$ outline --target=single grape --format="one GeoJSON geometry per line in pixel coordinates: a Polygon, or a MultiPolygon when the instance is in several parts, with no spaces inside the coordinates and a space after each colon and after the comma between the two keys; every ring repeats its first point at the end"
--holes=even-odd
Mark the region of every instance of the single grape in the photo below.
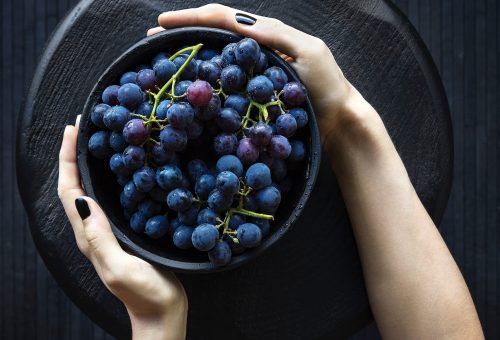
{"type": "Polygon", "coordinates": [[[155,75],[153,70],[148,68],[149,69],[145,69],[141,70],[137,73],[136,80],[137,85],[144,91],[149,90],[153,90],[155,87],[157,83],[156,82],[155,75]]]}
{"type": "Polygon", "coordinates": [[[253,70],[253,73],[256,74],[260,74],[264,73],[264,72],[268,66],[268,59],[266,55],[262,52],[260,52],[260,55],[258,60],[253,70]]]}
{"type": "Polygon", "coordinates": [[[224,266],[228,264],[231,260],[232,254],[231,249],[227,242],[221,241],[215,243],[217,244],[209,251],[208,252],[208,256],[211,263],[216,266],[224,266]]]}
{"type": "Polygon", "coordinates": [[[170,220],[170,224],[168,229],[168,233],[170,236],[174,236],[173,235],[177,229],[181,226],[182,226],[182,224],[178,218],[173,218],[175,219],[170,220]]]}
{"type": "Polygon", "coordinates": [[[120,195],[120,203],[123,208],[132,210],[137,208],[137,201],[131,199],[127,197],[124,191],[122,191],[120,195]]]}
{"type": "Polygon", "coordinates": [[[305,156],[305,146],[303,142],[298,140],[293,140],[291,141],[290,142],[291,148],[291,152],[288,159],[296,162],[304,160],[305,156]]]}
{"type": "Polygon", "coordinates": [[[276,158],[273,163],[272,167],[270,168],[271,170],[272,179],[276,181],[279,181],[285,178],[287,173],[287,168],[286,163],[283,159],[276,158]]]}
{"type": "Polygon", "coordinates": [[[204,161],[203,161],[199,159],[192,159],[187,163],[187,167],[188,177],[190,181],[194,183],[200,176],[208,173],[208,169],[207,166],[204,161]]]}
{"type": "Polygon", "coordinates": [[[167,59],[171,56],[168,53],[164,52],[159,52],[153,57],[151,63],[153,67],[159,62],[163,60],[169,60],[167,59]]]}
{"type": "Polygon", "coordinates": [[[281,98],[287,107],[290,108],[298,106],[304,103],[307,95],[307,92],[305,88],[301,83],[297,82],[290,82],[285,84],[281,98]]]}
{"type": "Polygon", "coordinates": [[[180,225],[175,231],[172,236],[173,242],[175,246],[181,249],[188,249],[192,247],[192,242],[191,238],[194,230],[194,228],[188,226],[180,225]]]}
{"type": "Polygon", "coordinates": [[[202,122],[196,118],[194,118],[192,122],[186,127],[186,131],[188,139],[190,140],[199,138],[202,134],[204,129],[204,126],[202,122]]]}
{"type": "Polygon", "coordinates": [[[204,61],[200,63],[198,70],[198,75],[199,79],[203,80],[214,86],[217,84],[217,80],[221,78],[220,77],[222,69],[218,64],[212,61],[204,61]]]}
{"type": "Polygon", "coordinates": [[[263,237],[267,236],[270,232],[270,225],[269,220],[263,219],[255,218],[252,220],[252,224],[253,223],[259,227],[262,233],[262,237],[263,237]]]}
{"type": "Polygon", "coordinates": [[[224,195],[231,195],[229,196],[235,195],[239,191],[240,187],[239,178],[233,173],[229,171],[223,171],[217,175],[216,182],[216,186],[217,190],[221,192],[224,195]]]}
{"type": "Polygon", "coordinates": [[[268,151],[271,156],[275,158],[285,159],[288,158],[291,152],[291,146],[287,138],[283,136],[279,135],[276,135],[272,137],[272,138],[268,148],[268,151]]]}
{"type": "Polygon", "coordinates": [[[167,112],[167,117],[168,121],[172,127],[176,128],[183,129],[190,124],[191,124],[194,118],[194,110],[192,106],[188,103],[184,102],[179,102],[171,105],[167,112]]]}
{"type": "Polygon", "coordinates": [[[176,166],[172,165],[167,165],[158,168],[156,172],[156,181],[159,187],[167,191],[180,187],[182,183],[182,173],[180,169],[176,166]]]}
{"type": "Polygon", "coordinates": [[[273,133],[271,126],[264,122],[258,122],[251,127],[249,131],[249,136],[253,144],[257,146],[266,146],[270,143],[273,133]]]}
{"type": "Polygon", "coordinates": [[[265,70],[264,74],[273,84],[273,86],[274,90],[278,92],[282,90],[285,85],[288,81],[288,78],[286,74],[281,67],[274,66],[265,70]]]}
{"type": "Polygon", "coordinates": [[[113,105],[117,105],[118,103],[118,94],[120,87],[121,86],[115,85],[111,85],[107,87],[103,91],[102,95],[102,99],[103,103],[111,106],[113,105]]]}
{"type": "Polygon", "coordinates": [[[120,85],[122,86],[128,83],[136,84],[136,79],[137,73],[132,71],[130,71],[123,74],[120,79],[120,85]]]}
{"type": "Polygon", "coordinates": [[[177,69],[176,65],[171,61],[167,59],[162,59],[158,61],[158,62],[154,64],[153,68],[154,76],[158,85],[162,86],[169,81],[172,76],[176,73],[177,69]]]}
{"type": "Polygon", "coordinates": [[[208,251],[214,247],[219,237],[219,233],[217,229],[214,225],[210,224],[204,224],[197,226],[194,230],[192,234],[192,243],[195,248],[201,251],[208,251]]]}
{"type": "Polygon", "coordinates": [[[209,174],[205,174],[198,177],[198,178],[195,185],[195,192],[201,199],[206,200],[208,197],[211,191],[215,188],[216,182],[216,181],[215,177],[209,174]]]}
{"type": "Polygon", "coordinates": [[[223,171],[230,171],[236,175],[236,176],[241,177],[243,174],[243,166],[241,162],[236,156],[232,155],[225,155],[220,158],[219,159],[216,164],[216,169],[217,173],[219,173],[223,171]]]}
{"type": "Polygon", "coordinates": [[[255,101],[261,103],[266,103],[273,94],[273,84],[266,76],[260,75],[249,80],[246,88],[249,96],[255,101]]]}
{"type": "Polygon", "coordinates": [[[255,163],[248,168],[245,175],[245,183],[253,189],[258,190],[271,184],[272,180],[271,178],[271,174],[270,170],[268,166],[262,163],[255,163]]]}
{"type": "Polygon", "coordinates": [[[246,219],[244,215],[234,214],[233,214],[229,222],[229,227],[234,230],[236,230],[239,226],[240,225],[246,223],[246,219]]]}
{"type": "Polygon", "coordinates": [[[144,164],[146,156],[145,151],[143,148],[136,146],[129,146],[124,150],[123,154],[123,158],[125,166],[130,169],[135,170],[141,168],[144,164]]]}
{"type": "Polygon", "coordinates": [[[97,104],[93,109],[90,115],[92,123],[98,127],[103,128],[107,127],[106,126],[103,120],[104,114],[110,107],[109,105],[102,103],[101,104],[97,104]]]}
{"type": "Polygon", "coordinates": [[[144,101],[146,102],[141,103],[137,109],[136,109],[135,113],[144,117],[149,118],[150,115],[153,109],[153,104],[152,104],[148,101],[144,101]]]}
{"type": "Polygon", "coordinates": [[[281,196],[280,191],[275,187],[270,185],[256,192],[256,198],[257,204],[260,210],[265,213],[269,213],[273,214],[279,206],[281,200],[281,196]]]}
{"type": "Polygon", "coordinates": [[[236,152],[237,157],[240,159],[243,164],[251,164],[256,162],[259,157],[259,150],[253,143],[250,138],[242,138],[239,142],[236,152]]]}
{"type": "Polygon", "coordinates": [[[289,110],[289,114],[291,114],[295,119],[297,124],[297,128],[302,128],[306,126],[308,122],[308,117],[307,113],[304,109],[300,108],[293,108],[289,110]]]}
{"type": "MultiPolygon", "coordinates": [[[[185,80],[192,80],[196,78],[198,69],[195,59],[192,59],[186,66],[180,75],[180,79],[185,80]]],[[[187,59],[188,55],[183,54],[185,55],[180,55],[173,60],[173,63],[176,65],[177,69],[181,69],[180,68],[184,63],[187,59]]]]}
{"type": "Polygon", "coordinates": [[[229,65],[222,70],[220,80],[221,86],[224,92],[228,94],[239,92],[243,91],[245,89],[246,77],[245,73],[239,66],[235,65],[229,65]]]}
{"type": "Polygon", "coordinates": [[[174,88],[174,95],[177,96],[183,96],[187,94],[187,90],[189,87],[193,82],[189,80],[183,80],[176,84],[174,88]]]}
{"type": "Polygon", "coordinates": [[[162,120],[167,118],[167,114],[168,110],[171,105],[171,101],[169,100],[162,100],[158,105],[155,114],[156,118],[162,120]]]}
{"type": "Polygon", "coordinates": [[[137,233],[143,233],[145,229],[146,225],[147,219],[141,212],[136,212],[131,216],[130,221],[130,226],[133,231],[137,233]]]}
{"type": "Polygon", "coordinates": [[[168,192],[162,189],[158,186],[155,186],[149,193],[150,196],[154,201],[163,203],[166,202],[166,199],[168,192]]]}
{"type": "Polygon", "coordinates": [[[276,126],[278,134],[282,135],[286,137],[290,137],[294,135],[297,129],[297,123],[294,117],[290,114],[281,114],[276,120],[276,126]]]}
{"type": "Polygon", "coordinates": [[[249,101],[247,97],[243,95],[239,94],[232,94],[227,97],[224,103],[224,107],[228,108],[232,108],[238,112],[240,116],[242,116],[246,115],[249,105],[249,101]]]}
{"type": "Polygon", "coordinates": [[[125,125],[130,119],[130,112],[126,107],[122,106],[113,106],[104,113],[103,120],[104,124],[111,130],[118,132],[122,132],[125,125]]]}
{"type": "Polygon", "coordinates": [[[145,198],[145,194],[137,190],[137,189],[133,181],[130,181],[124,186],[123,191],[124,195],[129,199],[133,201],[138,203],[139,202],[145,198]]]}
{"type": "Polygon", "coordinates": [[[251,248],[255,247],[259,245],[262,239],[262,233],[259,227],[252,223],[247,223],[240,225],[237,229],[237,238],[243,247],[247,248],[251,248]]]}
{"type": "Polygon", "coordinates": [[[201,210],[198,214],[197,218],[197,222],[199,225],[202,224],[206,223],[215,225],[219,224],[218,219],[220,219],[219,215],[216,212],[209,208],[206,208],[201,210]]]}
{"type": "Polygon", "coordinates": [[[153,146],[151,150],[151,155],[153,156],[153,160],[156,165],[175,164],[179,163],[178,162],[177,156],[174,151],[170,151],[165,148],[160,144],[158,144],[153,146]]]}
{"type": "Polygon", "coordinates": [[[250,38],[244,38],[237,43],[234,49],[234,56],[237,63],[243,70],[248,71],[253,70],[253,69],[259,60],[261,51],[258,43],[254,39],[250,38]]]}
{"type": "Polygon", "coordinates": [[[206,106],[200,107],[199,107],[197,113],[196,111],[196,116],[199,120],[204,121],[208,121],[214,119],[221,107],[221,102],[219,96],[215,94],[213,94],[210,100],[206,106]]]}
{"type": "Polygon", "coordinates": [[[204,47],[198,52],[197,57],[199,59],[202,61],[206,61],[209,60],[217,55],[218,53],[216,50],[204,47]]]}
{"type": "Polygon", "coordinates": [[[214,211],[220,213],[226,212],[231,206],[233,202],[233,197],[229,195],[225,195],[219,191],[217,190],[213,190],[210,194],[208,198],[208,206],[214,211]]]}
{"type": "Polygon", "coordinates": [[[158,215],[152,217],[147,220],[145,227],[145,234],[154,239],[158,239],[166,235],[168,231],[169,226],[167,217],[163,215],[158,215]]]}
{"type": "Polygon", "coordinates": [[[88,147],[89,151],[95,158],[102,159],[108,158],[112,154],[112,150],[109,143],[109,132],[102,131],[98,131],[91,135],[88,143],[88,147]]]}
{"type": "Polygon", "coordinates": [[[224,155],[231,154],[235,153],[238,145],[238,139],[235,134],[225,133],[221,133],[214,138],[214,146],[215,152],[219,155],[224,155]]]}
{"type": "Polygon", "coordinates": [[[190,103],[195,106],[199,107],[208,105],[213,93],[213,89],[211,85],[207,81],[201,80],[197,80],[191,84],[187,89],[187,98],[190,103]]]}
{"type": "Polygon", "coordinates": [[[190,207],[192,203],[193,197],[190,191],[186,189],[182,188],[178,188],[171,191],[167,196],[167,204],[169,208],[177,212],[186,210],[190,207]]]}
{"type": "Polygon", "coordinates": [[[198,214],[199,206],[198,204],[192,204],[190,208],[184,211],[179,212],[178,214],[178,218],[183,225],[194,226],[197,222],[197,218],[198,214]]]}
{"type": "Polygon", "coordinates": [[[142,145],[149,137],[150,130],[148,125],[146,125],[142,119],[132,119],[126,123],[123,129],[123,136],[126,142],[132,145],[142,145]]]}
{"type": "Polygon", "coordinates": [[[163,206],[161,203],[150,199],[146,199],[138,205],[138,209],[144,216],[149,217],[160,214],[162,212],[163,206]]]}
{"type": "Polygon", "coordinates": [[[187,134],[185,130],[176,128],[168,124],[160,133],[160,139],[163,145],[167,150],[174,151],[182,151],[186,147],[188,139],[187,138],[187,134]]]}
{"type": "Polygon", "coordinates": [[[241,118],[238,112],[234,109],[225,107],[221,109],[218,113],[216,117],[216,122],[220,129],[224,132],[232,133],[237,131],[241,127],[242,123],[241,118]]]}
{"type": "Polygon", "coordinates": [[[230,43],[224,47],[221,54],[224,67],[233,64],[235,64],[236,61],[235,56],[236,43],[230,43]]]}
{"type": "Polygon", "coordinates": [[[156,183],[155,182],[156,173],[151,167],[145,166],[136,171],[133,175],[133,181],[138,191],[144,192],[148,192],[152,190],[156,183]]]}
{"type": "Polygon", "coordinates": [[[135,84],[131,83],[127,83],[120,87],[118,91],[118,100],[121,105],[126,107],[131,110],[136,109],[144,100],[144,94],[139,86],[135,84]]]}
{"type": "Polygon", "coordinates": [[[221,55],[217,55],[212,58],[209,60],[217,64],[221,69],[226,66],[221,55]]]}
{"type": "Polygon", "coordinates": [[[111,157],[109,161],[109,165],[112,172],[119,176],[127,176],[131,175],[132,171],[131,169],[126,168],[124,163],[123,156],[121,153],[117,153],[112,156],[111,157]]]}

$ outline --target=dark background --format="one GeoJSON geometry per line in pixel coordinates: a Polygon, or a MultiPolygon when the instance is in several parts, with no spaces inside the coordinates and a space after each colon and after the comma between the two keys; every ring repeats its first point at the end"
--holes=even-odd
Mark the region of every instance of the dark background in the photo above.
{"type": "MultiPolygon", "coordinates": [[[[499,216],[499,170],[497,163],[500,154],[499,141],[500,90],[499,83],[500,36],[499,32],[500,4],[495,0],[397,0],[396,4],[405,12],[429,48],[443,80],[450,104],[454,131],[455,157],[453,187],[448,207],[440,227],[442,233],[464,275],[474,298],[487,338],[495,339],[500,337],[500,236],[497,228],[499,216]]],[[[2,83],[0,102],[1,107],[0,150],[0,338],[5,339],[102,339],[110,338],[74,306],[59,288],[46,269],[33,244],[24,211],[19,198],[15,176],[15,129],[20,106],[45,43],[58,22],[77,1],[73,0],[2,0],[0,11],[2,36],[1,41],[0,75],[2,83]]],[[[372,326],[358,334],[357,339],[372,338],[377,330],[372,326]]]]}

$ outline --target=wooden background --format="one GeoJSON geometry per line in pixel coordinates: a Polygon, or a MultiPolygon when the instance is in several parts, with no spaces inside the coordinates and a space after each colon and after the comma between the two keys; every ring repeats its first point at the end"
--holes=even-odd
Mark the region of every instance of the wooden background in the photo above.
{"type": "MultiPolygon", "coordinates": [[[[497,160],[499,156],[499,82],[500,36],[499,32],[500,4],[495,0],[396,0],[396,4],[406,13],[430,49],[444,82],[451,108],[455,142],[455,160],[454,179],[451,198],[441,225],[441,231],[465,276],[472,293],[488,338],[494,339],[500,337],[500,237],[497,229],[500,205],[497,160]]],[[[75,4],[76,0],[2,0],[0,11],[2,23],[0,70],[2,83],[0,102],[1,107],[0,148],[0,298],[0,338],[5,339],[105,339],[109,337],[89,320],[67,299],[45,268],[34,247],[25,216],[17,191],[15,176],[15,129],[19,109],[39,56],[50,34],[64,14],[75,4]]],[[[376,331],[373,326],[357,335],[357,339],[372,338],[376,331]]]]}

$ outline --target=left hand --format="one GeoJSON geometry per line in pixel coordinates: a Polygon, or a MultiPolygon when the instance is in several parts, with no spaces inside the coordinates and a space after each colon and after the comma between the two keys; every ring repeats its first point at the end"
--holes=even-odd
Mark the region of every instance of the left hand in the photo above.
{"type": "Polygon", "coordinates": [[[79,116],[75,126],[66,126],[59,156],[59,170],[58,193],[73,229],[78,247],[83,254],[91,261],[98,275],[106,287],[125,304],[131,320],[134,338],[143,339],[185,339],[187,311],[187,299],[186,294],[181,284],[173,273],[161,270],[139,258],[129,254],[121,248],[111,229],[108,219],[97,203],[92,199],[86,196],[81,186],[76,155],[76,145],[79,122],[79,116]]]}

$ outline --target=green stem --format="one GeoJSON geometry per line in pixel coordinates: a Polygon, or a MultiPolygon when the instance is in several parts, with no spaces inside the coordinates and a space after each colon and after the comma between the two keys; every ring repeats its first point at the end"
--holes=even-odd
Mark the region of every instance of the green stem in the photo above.
{"type": "Polygon", "coordinates": [[[248,210],[241,208],[232,208],[228,211],[231,215],[235,213],[238,214],[245,215],[251,217],[257,218],[270,220],[274,220],[274,217],[271,215],[258,213],[248,210]]]}

